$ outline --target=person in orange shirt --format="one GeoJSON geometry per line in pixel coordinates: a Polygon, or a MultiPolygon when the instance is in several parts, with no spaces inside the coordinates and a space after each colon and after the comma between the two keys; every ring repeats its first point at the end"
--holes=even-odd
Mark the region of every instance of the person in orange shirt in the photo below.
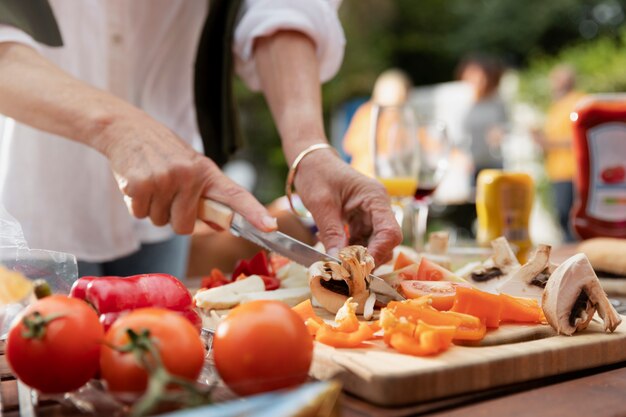
{"type": "Polygon", "coordinates": [[[389,69],[380,74],[375,83],[371,99],[360,106],[357,110],[352,119],[344,137],[343,144],[344,151],[352,158],[350,164],[353,168],[362,173],[371,177],[374,177],[373,160],[370,139],[372,105],[375,104],[389,106],[397,106],[405,104],[408,98],[412,83],[408,75],[400,69],[389,69]]]}
{"type": "Polygon", "coordinates": [[[575,171],[575,165],[572,146],[572,125],[570,119],[570,115],[576,104],[585,95],[575,89],[576,77],[574,69],[567,65],[561,65],[554,68],[550,74],[550,82],[553,101],[548,110],[543,131],[535,136],[545,155],[545,166],[547,175],[552,184],[556,210],[559,222],[565,236],[566,241],[574,241],[569,222],[569,215],[573,202],[573,185],[572,181],[575,171]]]}

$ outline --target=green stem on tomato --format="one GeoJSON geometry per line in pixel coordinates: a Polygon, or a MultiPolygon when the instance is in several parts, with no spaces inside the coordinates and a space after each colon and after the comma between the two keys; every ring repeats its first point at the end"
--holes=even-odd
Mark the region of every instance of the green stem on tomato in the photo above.
{"type": "Polygon", "coordinates": [[[25,316],[22,320],[22,323],[26,329],[22,332],[22,336],[26,339],[41,339],[45,336],[47,325],[51,322],[66,315],[62,314],[51,314],[47,316],[43,316],[37,311],[25,316]]]}
{"type": "Polygon", "coordinates": [[[140,364],[147,372],[149,376],[147,391],[132,408],[131,416],[136,417],[148,415],[163,401],[168,401],[183,404],[187,406],[195,406],[210,403],[210,389],[206,391],[200,390],[194,382],[173,375],[167,371],[161,359],[159,352],[150,336],[149,330],[143,329],[138,333],[131,329],[126,329],[129,341],[126,345],[119,347],[109,346],[122,353],[132,353],[140,364]],[[182,388],[183,392],[168,393],[167,388],[173,385],[182,388]]]}

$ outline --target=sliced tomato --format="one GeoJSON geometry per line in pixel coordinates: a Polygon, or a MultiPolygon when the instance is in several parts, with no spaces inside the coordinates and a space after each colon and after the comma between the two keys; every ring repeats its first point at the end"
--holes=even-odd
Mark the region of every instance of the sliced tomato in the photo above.
{"type": "Polygon", "coordinates": [[[441,266],[426,258],[422,258],[420,262],[418,271],[417,272],[417,279],[424,281],[440,281],[444,280],[449,281],[458,281],[458,277],[457,277],[450,271],[441,266]]]}
{"type": "Polygon", "coordinates": [[[418,274],[419,264],[412,263],[391,273],[397,276],[399,280],[415,280],[418,278],[418,274]]]}
{"type": "Polygon", "coordinates": [[[404,268],[410,265],[416,264],[416,262],[402,252],[400,252],[394,263],[393,270],[396,271],[400,269],[404,268]]]}
{"type": "Polygon", "coordinates": [[[404,281],[400,283],[402,293],[408,298],[419,298],[425,296],[430,296],[432,301],[432,306],[438,310],[449,310],[453,305],[456,293],[456,289],[459,287],[472,288],[469,284],[444,281],[431,281],[412,280],[408,281],[404,281]]]}

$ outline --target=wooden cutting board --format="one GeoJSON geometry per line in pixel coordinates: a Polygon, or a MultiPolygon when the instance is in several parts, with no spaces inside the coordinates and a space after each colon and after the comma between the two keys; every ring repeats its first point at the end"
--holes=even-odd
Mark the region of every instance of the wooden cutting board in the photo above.
{"type": "Polygon", "coordinates": [[[386,347],[381,340],[370,342],[368,348],[352,349],[337,349],[317,343],[310,375],[319,379],[335,378],[341,381],[345,390],[372,403],[383,406],[400,406],[464,394],[555,375],[614,363],[626,360],[626,320],[611,334],[604,333],[600,324],[593,322],[587,330],[572,336],[556,336],[550,327],[542,325],[532,326],[502,325],[500,329],[489,333],[482,346],[454,346],[442,354],[432,357],[414,357],[400,354],[386,347]]]}

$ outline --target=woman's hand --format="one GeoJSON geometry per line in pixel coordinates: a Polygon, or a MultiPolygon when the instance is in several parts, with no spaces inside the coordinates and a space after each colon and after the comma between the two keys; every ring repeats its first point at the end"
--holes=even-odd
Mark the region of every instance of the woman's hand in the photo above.
{"type": "Polygon", "coordinates": [[[93,142],[96,148],[108,157],[122,193],[131,213],[138,218],[150,217],[153,223],[159,226],[170,223],[177,234],[188,234],[192,232],[196,221],[199,201],[202,196],[225,204],[242,215],[254,226],[264,231],[276,230],[276,221],[252,195],[224,175],[213,161],[197,152],[164,126],[158,123],[142,112],[136,111],[114,120],[101,130],[99,137],[93,142]]]}
{"type": "Polygon", "coordinates": [[[319,230],[319,237],[330,255],[349,244],[360,244],[367,247],[378,265],[391,259],[393,248],[401,243],[402,237],[400,228],[392,212],[389,198],[384,188],[376,181],[361,174],[354,170],[328,150],[319,150],[308,155],[301,161],[295,180],[296,189],[303,202],[311,212],[319,230]],[[346,234],[344,224],[349,225],[349,239],[346,234]]]}

